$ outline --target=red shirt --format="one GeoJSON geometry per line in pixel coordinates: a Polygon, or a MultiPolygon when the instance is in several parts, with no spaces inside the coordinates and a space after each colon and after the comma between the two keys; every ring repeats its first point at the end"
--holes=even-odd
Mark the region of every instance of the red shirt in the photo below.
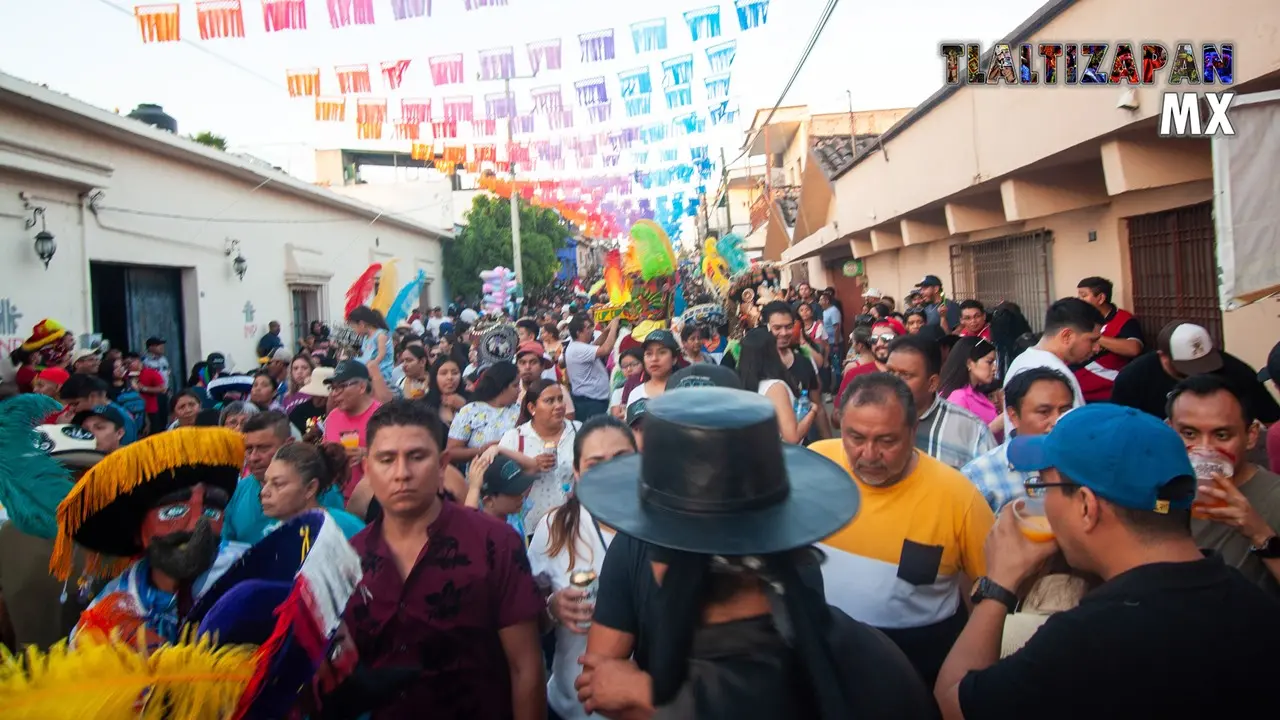
{"type": "Polygon", "coordinates": [[[986,324],[977,334],[967,331],[969,330],[961,330],[959,334],[962,337],[977,336],[989,342],[992,342],[990,325],[986,324]]]}
{"type": "MultiPolygon", "coordinates": [[[[140,387],[153,388],[159,389],[164,387],[165,380],[162,374],[154,369],[145,367],[139,372],[138,383],[140,387]]],[[[151,393],[139,393],[144,401],[146,414],[156,414],[159,410],[159,395],[151,393]]]]}
{"type": "Polygon", "coordinates": [[[842,398],[847,387],[852,380],[860,375],[876,372],[878,368],[874,362],[861,365],[855,366],[846,371],[842,379],[836,398],[837,407],[839,407],[842,398]]]}
{"type": "Polygon", "coordinates": [[[375,668],[417,665],[423,667],[419,678],[373,713],[374,720],[429,717],[436,720],[505,720],[513,716],[509,666],[497,632],[501,629],[537,620],[544,606],[533,579],[523,540],[510,526],[479,511],[443,501],[440,515],[428,529],[428,543],[405,580],[400,577],[391,552],[382,536],[382,519],[377,520],[350,540],[361,559],[364,576],[344,615],[362,661],[375,668]]]}

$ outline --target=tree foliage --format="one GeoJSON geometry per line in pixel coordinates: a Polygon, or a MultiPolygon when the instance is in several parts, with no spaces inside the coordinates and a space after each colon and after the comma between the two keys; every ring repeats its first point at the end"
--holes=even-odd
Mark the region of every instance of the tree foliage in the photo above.
{"type": "Polygon", "coordinates": [[[203,131],[194,135],[190,136],[190,139],[197,143],[223,151],[227,151],[227,141],[225,137],[213,133],[209,131],[203,131]]]}
{"type": "MultiPolygon", "coordinates": [[[[482,295],[483,282],[479,277],[480,272],[499,266],[513,268],[512,239],[509,201],[480,193],[473,200],[472,206],[465,216],[466,223],[452,242],[446,243],[444,251],[444,276],[452,293],[474,299],[482,295]]],[[[528,290],[550,285],[561,266],[555,252],[563,247],[570,234],[568,226],[558,214],[551,210],[519,202],[523,286],[528,290]]]]}

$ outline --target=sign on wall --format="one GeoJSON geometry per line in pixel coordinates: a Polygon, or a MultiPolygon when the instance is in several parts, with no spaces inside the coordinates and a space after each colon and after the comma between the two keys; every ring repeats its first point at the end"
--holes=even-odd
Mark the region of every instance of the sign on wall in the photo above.
{"type": "Polygon", "coordinates": [[[21,321],[24,315],[9,297],[0,298],[0,353],[7,355],[24,342],[25,338],[21,321]]]}
{"type": "Polygon", "coordinates": [[[864,262],[860,259],[853,259],[845,262],[842,267],[842,275],[845,277],[859,277],[864,275],[864,262]]]}

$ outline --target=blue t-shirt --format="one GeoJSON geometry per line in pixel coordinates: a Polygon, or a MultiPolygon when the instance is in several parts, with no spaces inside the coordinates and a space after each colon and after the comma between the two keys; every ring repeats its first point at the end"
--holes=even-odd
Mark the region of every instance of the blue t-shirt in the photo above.
{"type": "MultiPolygon", "coordinates": [[[[261,485],[252,475],[240,479],[224,514],[223,536],[225,540],[250,544],[255,543],[263,537],[268,527],[278,522],[264,514],[259,497],[261,485]]],[[[320,505],[327,510],[344,510],[344,500],[340,491],[335,487],[331,487],[319,497],[320,505]]]]}

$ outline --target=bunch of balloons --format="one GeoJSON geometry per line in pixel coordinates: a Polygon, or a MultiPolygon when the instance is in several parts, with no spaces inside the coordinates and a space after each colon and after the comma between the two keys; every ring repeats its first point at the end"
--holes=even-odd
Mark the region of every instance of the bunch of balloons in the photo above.
{"type": "Polygon", "coordinates": [[[515,292],[517,288],[516,276],[512,270],[500,266],[490,270],[481,272],[480,277],[484,283],[482,288],[484,293],[482,309],[487,313],[496,313],[505,309],[515,298],[515,292]]]}

